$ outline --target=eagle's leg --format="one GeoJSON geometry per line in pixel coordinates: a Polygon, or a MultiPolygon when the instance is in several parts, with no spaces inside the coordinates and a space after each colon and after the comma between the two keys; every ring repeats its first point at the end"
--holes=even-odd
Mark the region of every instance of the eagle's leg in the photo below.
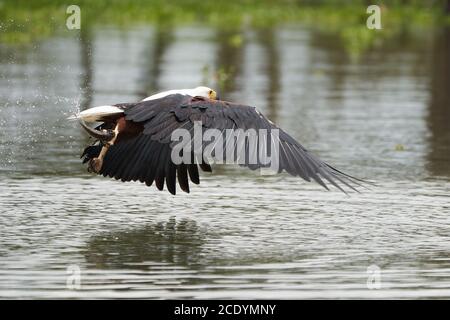
{"type": "Polygon", "coordinates": [[[103,146],[98,156],[99,157],[94,158],[89,161],[89,171],[97,173],[99,173],[103,165],[103,161],[106,154],[111,145],[113,145],[115,142],[119,133],[119,124],[117,124],[114,130],[114,135],[112,139],[106,142],[104,142],[103,146]]]}

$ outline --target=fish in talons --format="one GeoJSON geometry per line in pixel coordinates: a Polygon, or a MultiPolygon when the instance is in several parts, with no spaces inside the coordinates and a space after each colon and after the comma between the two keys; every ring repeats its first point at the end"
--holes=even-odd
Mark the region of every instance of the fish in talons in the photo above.
{"type": "Polygon", "coordinates": [[[103,161],[107,151],[114,142],[116,137],[116,131],[109,129],[101,129],[101,130],[94,128],[89,127],[81,118],[80,124],[86,131],[90,136],[98,140],[102,147],[97,157],[92,157],[88,162],[88,171],[90,172],[99,173],[103,165],[103,161]]]}
{"type": "Polygon", "coordinates": [[[89,127],[83,120],[80,120],[80,124],[86,131],[90,136],[94,138],[103,142],[108,142],[114,138],[115,134],[113,130],[109,129],[104,129],[100,130],[93,128],[89,127]]]}

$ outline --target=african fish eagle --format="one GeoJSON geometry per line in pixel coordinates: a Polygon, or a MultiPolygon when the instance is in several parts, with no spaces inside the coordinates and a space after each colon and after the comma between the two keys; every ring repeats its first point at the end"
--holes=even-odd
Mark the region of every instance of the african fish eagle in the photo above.
{"type": "MultiPolygon", "coordinates": [[[[261,114],[255,107],[219,100],[215,91],[207,87],[200,86],[193,89],[171,90],[155,94],[139,102],[94,107],[78,113],[75,117],[91,137],[95,138],[95,142],[86,148],[82,154],[83,163],[88,163],[88,171],[123,181],[140,181],[149,186],[154,182],[158,190],[163,190],[165,183],[170,193],[176,194],[176,179],[182,190],[189,193],[189,179],[196,184],[200,184],[198,166],[204,171],[211,172],[210,162],[191,149],[190,161],[175,163],[171,156],[174,146],[171,136],[175,130],[183,128],[192,133],[196,121],[201,121],[201,130],[216,129],[224,135],[225,145],[230,143],[225,136],[225,130],[230,129],[259,130],[264,129],[270,131],[278,130],[277,142],[279,146],[276,156],[278,161],[278,173],[284,171],[294,176],[299,176],[307,181],[314,180],[328,190],[327,182],[344,192],[343,185],[354,190],[364,181],[343,173],[324,162],[304,148],[301,144],[261,114]],[[90,127],[84,122],[102,122],[96,127],[90,127]]],[[[248,158],[239,164],[253,170],[267,167],[267,163],[258,160],[254,163],[249,163],[248,158]]],[[[262,148],[276,150],[268,138],[267,145],[262,144],[262,148]]],[[[250,149],[249,143],[244,143],[245,151],[250,149]]]]}

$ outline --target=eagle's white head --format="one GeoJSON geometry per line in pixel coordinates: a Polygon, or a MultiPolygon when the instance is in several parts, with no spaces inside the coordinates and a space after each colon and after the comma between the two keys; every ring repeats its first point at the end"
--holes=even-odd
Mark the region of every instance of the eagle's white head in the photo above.
{"type": "Polygon", "coordinates": [[[208,87],[203,86],[199,86],[197,87],[190,90],[192,90],[190,95],[195,96],[199,96],[214,100],[217,99],[217,92],[212,89],[208,87]]]}
{"type": "Polygon", "coordinates": [[[206,98],[215,100],[218,99],[218,95],[217,95],[216,91],[208,87],[202,86],[198,86],[198,87],[191,89],[185,89],[171,90],[158,93],[144,99],[143,101],[151,100],[156,99],[162,98],[169,95],[174,94],[180,94],[193,96],[198,96],[206,98]]]}

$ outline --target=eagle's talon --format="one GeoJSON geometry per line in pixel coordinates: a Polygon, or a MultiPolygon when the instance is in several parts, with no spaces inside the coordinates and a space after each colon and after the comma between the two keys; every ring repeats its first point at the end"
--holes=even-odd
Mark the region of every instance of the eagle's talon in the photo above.
{"type": "Polygon", "coordinates": [[[92,172],[99,173],[102,167],[103,161],[103,160],[98,158],[94,158],[89,161],[88,170],[90,172],[92,172]]]}

